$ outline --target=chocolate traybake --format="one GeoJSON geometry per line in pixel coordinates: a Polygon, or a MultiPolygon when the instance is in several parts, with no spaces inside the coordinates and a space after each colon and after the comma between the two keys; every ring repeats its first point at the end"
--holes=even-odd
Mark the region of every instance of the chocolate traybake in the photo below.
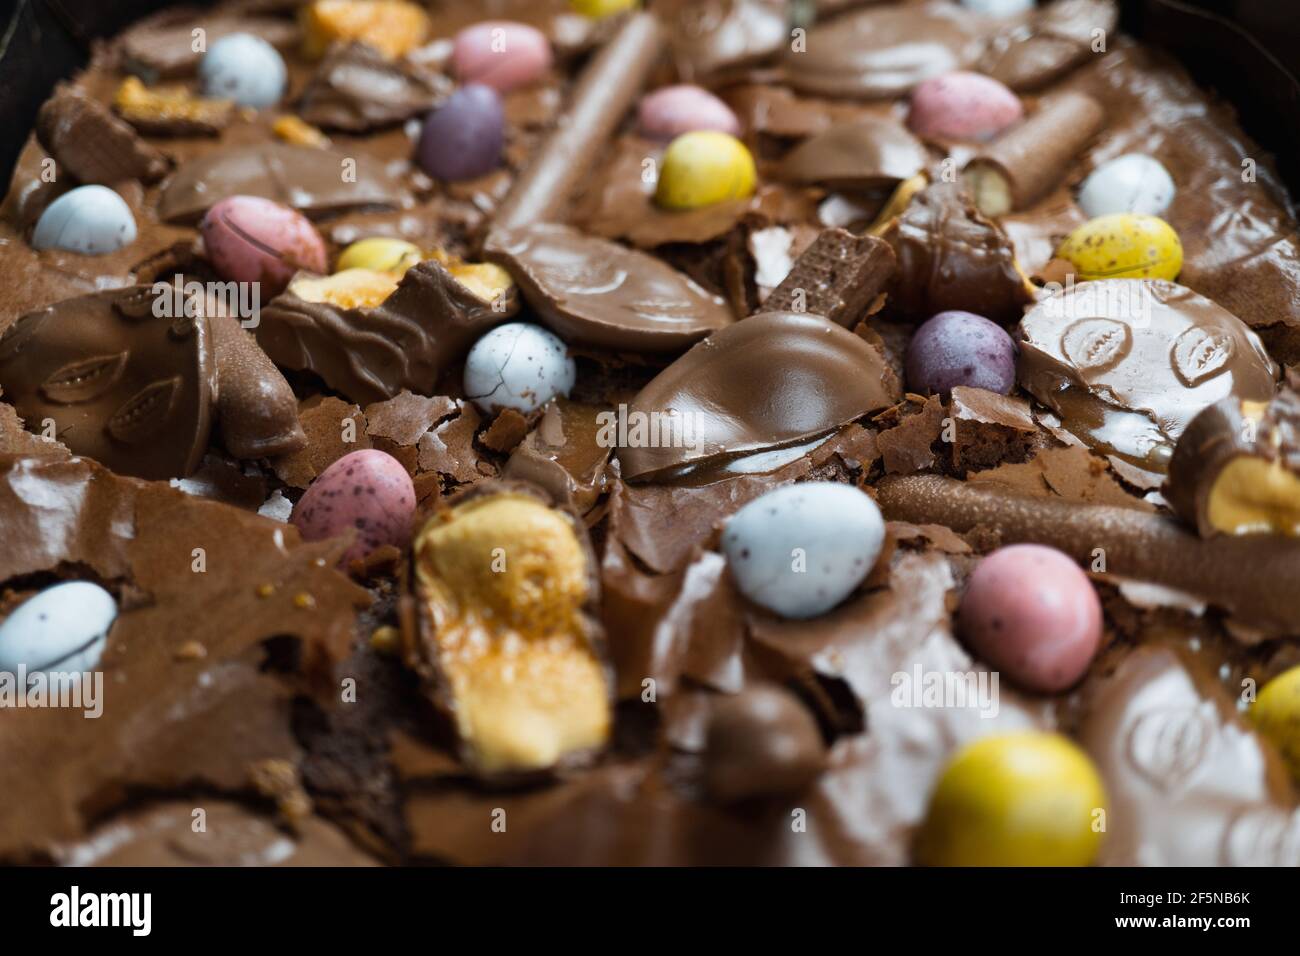
{"type": "Polygon", "coordinates": [[[97,45],[89,67],[51,92],[17,161],[0,223],[0,863],[204,865],[556,864],[927,865],[1300,865],[1300,231],[1277,172],[1231,111],[1166,54],[1124,35],[1110,0],[821,0],[227,0],[205,9],[168,9],[97,45]]]}

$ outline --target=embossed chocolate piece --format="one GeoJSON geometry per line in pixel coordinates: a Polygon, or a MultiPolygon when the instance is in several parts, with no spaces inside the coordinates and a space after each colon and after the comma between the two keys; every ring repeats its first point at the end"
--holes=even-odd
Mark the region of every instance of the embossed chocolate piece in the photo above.
{"type": "Polygon", "coordinates": [[[823,231],[797,259],[784,279],[764,301],[762,311],[805,311],[824,316],[837,324],[850,328],[872,310],[896,274],[896,257],[888,243],[874,237],[855,236],[842,229],[829,229],[823,231]]]}
{"type": "Polygon", "coordinates": [[[422,70],[406,61],[392,61],[365,43],[353,42],[332,50],[320,64],[301,97],[298,110],[303,119],[324,129],[363,132],[395,124],[429,111],[450,92],[451,84],[444,76],[422,70]]]}
{"type": "Polygon", "coordinates": [[[172,319],[161,309],[155,315],[155,296],[150,287],[139,286],[70,299],[18,319],[0,340],[0,375],[5,397],[32,428],[40,430],[51,421],[59,440],[76,454],[92,458],[119,473],[154,479],[184,477],[197,467],[208,445],[216,386],[216,367],[207,319],[198,307],[172,319]]]}
{"type": "Polygon", "coordinates": [[[787,181],[800,184],[821,184],[831,188],[861,190],[889,188],[923,170],[931,159],[924,145],[899,122],[890,118],[868,116],[849,124],[837,125],[804,141],[785,156],[777,168],[777,176],[787,181]]]}
{"type": "Polygon", "coordinates": [[[494,230],[485,246],[484,257],[506,268],[519,285],[523,296],[544,321],[569,343],[619,350],[660,352],[679,350],[734,321],[726,302],[654,256],[561,225],[541,224],[530,227],[494,230]]]}
{"type": "Polygon", "coordinates": [[[1098,451],[1118,455],[1147,470],[1165,471],[1175,441],[1199,411],[1228,396],[1265,403],[1275,395],[1277,369],[1257,336],[1232,314],[1183,286],[1159,280],[1116,279],[1072,285],[1040,302],[1022,321],[1019,384],[1059,415],[1065,428],[1098,451]]]}
{"type": "Polygon", "coordinates": [[[219,200],[236,195],[256,196],[280,202],[313,217],[373,207],[400,208],[410,205],[411,197],[405,186],[385,169],[377,159],[360,154],[354,157],[328,150],[269,141],[250,145],[221,147],[182,164],[164,185],[158,206],[158,216],[166,222],[193,223],[219,200]]]}
{"type": "Polygon", "coordinates": [[[901,396],[900,384],[878,348],[819,315],[773,311],[745,319],[700,342],[651,381],[628,405],[628,423],[643,422],[644,439],[630,430],[618,453],[624,478],[645,478],[690,465],[699,465],[808,440],[856,418],[895,403],[901,396]]]}
{"type": "Polygon", "coordinates": [[[297,400],[284,377],[258,345],[251,333],[244,330],[236,318],[209,310],[208,318],[218,375],[218,410],[222,440],[227,450],[237,458],[249,459],[282,455],[298,450],[306,444],[306,437],[299,422],[297,400]]]}
{"type": "Polygon", "coordinates": [[[63,170],[81,182],[108,185],[122,180],[137,179],[147,184],[162,178],[168,167],[166,158],[154,148],[141,140],[133,129],[101,105],[73,87],[63,87],[42,106],[37,118],[36,135],[42,145],[63,170]]]}

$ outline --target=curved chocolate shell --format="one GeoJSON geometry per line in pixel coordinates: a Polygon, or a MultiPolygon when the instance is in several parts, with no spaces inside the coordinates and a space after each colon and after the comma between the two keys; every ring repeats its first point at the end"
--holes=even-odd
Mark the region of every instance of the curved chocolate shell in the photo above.
{"type": "Polygon", "coordinates": [[[306,444],[306,436],[299,422],[297,399],[284,377],[257,343],[252,334],[242,328],[239,320],[230,315],[210,313],[208,320],[213,342],[218,375],[218,408],[221,438],[227,450],[237,458],[248,459],[279,456],[298,450],[306,444]]]}
{"type": "Polygon", "coordinates": [[[853,123],[835,126],[806,140],[786,155],[779,165],[777,174],[781,179],[798,184],[822,184],[833,188],[862,189],[889,188],[921,171],[929,164],[930,158],[925,146],[898,121],[884,117],[865,117],[853,123]]]}
{"type": "Polygon", "coordinates": [[[413,201],[405,185],[376,161],[362,156],[353,157],[329,150],[270,141],[213,150],[182,164],[164,184],[158,203],[158,215],[164,222],[196,223],[214,203],[234,195],[249,195],[273,200],[292,207],[312,218],[364,208],[405,208],[413,201]]]}
{"type": "Polygon", "coordinates": [[[138,286],[73,298],[19,318],[0,340],[0,376],[5,396],[31,428],[41,428],[46,419],[53,421],[57,436],[73,453],[91,458],[121,474],[151,479],[185,477],[197,467],[207,447],[213,418],[217,373],[208,320],[199,308],[188,311],[169,290],[157,297],[150,286],[138,286]]]}
{"type": "Polygon", "coordinates": [[[540,224],[513,229],[494,230],[485,246],[484,257],[506,268],[519,286],[524,298],[548,326],[570,343],[617,350],[661,352],[679,350],[732,323],[734,317],[724,301],[656,257],[562,225],[540,224]]]}
{"type": "Polygon", "coordinates": [[[774,311],[744,319],[701,342],[648,383],[627,407],[628,423],[646,422],[648,440],[620,447],[618,452],[623,478],[647,478],[666,471],[792,444],[816,437],[861,416],[895,403],[901,396],[900,384],[881,352],[865,340],[816,314],[774,311]]]}

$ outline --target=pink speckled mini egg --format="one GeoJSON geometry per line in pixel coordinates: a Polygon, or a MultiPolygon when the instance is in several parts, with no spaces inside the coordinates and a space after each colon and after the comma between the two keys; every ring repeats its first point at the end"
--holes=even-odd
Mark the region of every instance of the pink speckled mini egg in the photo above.
{"type": "Polygon", "coordinates": [[[226,280],[240,282],[261,282],[261,300],[265,301],[283,290],[296,271],[303,270],[324,274],[327,270],[327,253],[323,240],[311,222],[294,209],[263,198],[250,196],[233,196],[216,202],[199,223],[207,258],[219,275],[226,280]]]}
{"type": "Polygon", "coordinates": [[[742,125],[729,106],[715,95],[700,87],[687,84],[681,84],[661,88],[643,97],[638,108],[638,127],[641,134],[650,139],[669,141],[684,133],[700,130],[712,130],[740,137],[742,125]]]}
{"type": "Polygon", "coordinates": [[[908,124],[915,133],[926,138],[945,140],[989,140],[1023,118],[1023,107],[1017,95],[999,81],[978,73],[957,71],[926,80],[917,85],[912,92],[908,124]]]}
{"type": "Polygon", "coordinates": [[[415,506],[415,493],[411,479],[404,467],[393,457],[379,450],[367,449],[350,453],[337,460],[316,477],[293,510],[291,520],[306,541],[322,540],[342,534],[350,528],[356,529],[356,539],[339,562],[344,568],[353,560],[363,558],[380,546],[390,544],[400,548],[409,543],[415,506]]]}
{"type": "Polygon", "coordinates": [[[532,84],[541,78],[551,66],[552,56],[550,44],[545,35],[529,25],[508,21],[485,21],[462,29],[454,38],[451,62],[453,73],[460,82],[485,84],[503,93],[532,84]]]}
{"type": "Polygon", "coordinates": [[[1102,631],[1101,604],[1088,577],[1073,560],[1058,550],[1040,545],[1022,544],[999,548],[981,561],[971,576],[959,608],[958,623],[963,640],[976,655],[1026,689],[1043,693],[1057,693],[1071,687],[1083,676],[1099,647],[1102,631]]]}

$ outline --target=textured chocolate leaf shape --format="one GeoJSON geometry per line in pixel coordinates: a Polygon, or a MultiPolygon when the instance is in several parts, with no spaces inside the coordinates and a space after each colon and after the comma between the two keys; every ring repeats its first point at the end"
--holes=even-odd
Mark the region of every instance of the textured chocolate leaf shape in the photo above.
{"type": "Polygon", "coordinates": [[[1171,351],[1171,363],[1176,374],[1189,387],[1193,387],[1225,370],[1233,353],[1233,340],[1226,331],[1200,328],[1190,328],[1177,338],[1171,351]]]}
{"type": "Polygon", "coordinates": [[[128,444],[136,444],[147,439],[163,427],[170,414],[181,385],[181,377],[176,376],[151,383],[122,405],[109,419],[107,427],[113,438],[128,444]]]}
{"type": "Polygon", "coordinates": [[[1132,334],[1128,325],[1119,321],[1103,318],[1087,318],[1071,324],[1062,335],[1061,348],[1066,357],[1083,373],[1098,373],[1113,367],[1128,354],[1132,345],[1132,334]]]}
{"type": "Polygon", "coordinates": [[[47,314],[45,311],[24,315],[15,321],[0,339],[0,365],[6,364],[17,357],[24,345],[30,341],[44,322],[47,314]]]}
{"type": "Polygon", "coordinates": [[[53,372],[39,388],[47,400],[60,404],[76,404],[94,400],[114,386],[125,368],[130,352],[125,350],[117,353],[95,356],[70,363],[53,372]]]}
{"type": "Polygon", "coordinates": [[[1212,743],[1214,732],[1203,712],[1194,708],[1177,708],[1152,711],[1141,716],[1133,725],[1128,738],[1128,757],[1135,769],[1159,788],[1169,790],[1178,789],[1205,760],[1212,743]]]}

